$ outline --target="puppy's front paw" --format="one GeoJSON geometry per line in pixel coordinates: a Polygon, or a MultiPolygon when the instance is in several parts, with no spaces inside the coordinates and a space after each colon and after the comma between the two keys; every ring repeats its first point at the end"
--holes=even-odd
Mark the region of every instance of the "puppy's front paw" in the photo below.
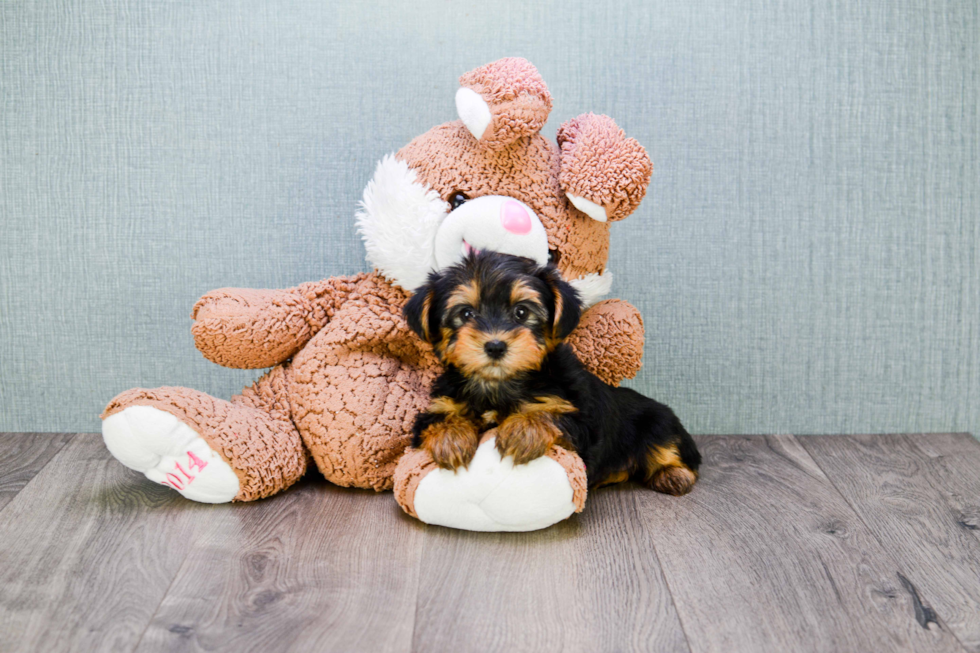
{"type": "Polygon", "coordinates": [[[512,456],[515,465],[524,464],[545,454],[556,441],[563,435],[547,413],[539,412],[530,414],[516,413],[507,418],[498,428],[496,446],[502,457],[512,456]]]}
{"type": "Polygon", "coordinates": [[[432,425],[425,429],[422,434],[423,439],[422,448],[428,451],[435,463],[440,467],[445,469],[454,470],[461,466],[467,468],[475,453],[480,439],[476,427],[463,417],[452,415],[447,417],[443,421],[432,425]]]}

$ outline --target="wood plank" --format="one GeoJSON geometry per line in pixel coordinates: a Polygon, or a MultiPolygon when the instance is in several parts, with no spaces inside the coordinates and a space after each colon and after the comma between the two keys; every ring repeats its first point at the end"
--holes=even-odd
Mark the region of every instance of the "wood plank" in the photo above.
{"type": "Polygon", "coordinates": [[[700,482],[692,493],[679,499],[649,492],[636,495],[638,510],[649,530],[693,651],[964,651],[942,622],[921,626],[915,616],[918,605],[899,579],[902,569],[874,537],[793,436],[749,437],[698,437],[705,461],[700,482]]]}
{"type": "Polygon", "coordinates": [[[6,507],[0,520],[0,650],[9,653],[17,651],[131,651],[178,570],[198,529],[216,514],[214,507],[188,502],[169,489],[153,484],[112,459],[98,435],[79,435],[73,438],[6,507]]]}
{"type": "Polygon", "coordinates": [[[546,530],[522,534],[464,532],[429,526],[421,569],[414,642],[417,651],[689,651],[647,531],[639,526],[631,488],[607,488],[591,494],[585,512],[546,530]]]}
{"type": "MultiPolygon", "coordinates": [[[[942,496],[956,525],[980,540],[980,442],[967,432],[958,434],[912,435],[903,436],[907,443],[922,452],[927,459],[927,479],[942,496]]],[[[971,561],[980,562],[980,557],[974,557],[971,561]]],[[[973,577],[980,580],[980,573],[973,577]]]]}
{"type": "Polygon", "coordinates": [[[74,435],[69,433],[0,433],[0,512],[74,435]]]}
{"type": "MultiPolygon", "coordinates": [[[[879,540],[900,563],[911,586],[923,602],[927,603],[969,650],[980,651],[980,444],[967,434],[944,434],[940,435],[854,436],[828,438],[816,437],[803,439],[803,444],[879,540]]],[[[920,611],[920,622],[928,618],[928,610],[920,611]]]]}
{"type": "Polygon", "coordinates": [[[424,525],[403,515],[391,495],[331,486],[321,479],[306,482],[273,499],[240,506],[217,523],[215,528],[191,550],[182,569],[147,630],[137,650],[144,651],[410,651],[424,525]]]}

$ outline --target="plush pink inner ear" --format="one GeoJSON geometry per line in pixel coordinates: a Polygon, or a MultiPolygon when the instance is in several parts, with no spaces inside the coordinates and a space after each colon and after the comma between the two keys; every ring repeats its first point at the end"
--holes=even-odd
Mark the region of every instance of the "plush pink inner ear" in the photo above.
{"type": "Polygon", "coordinates": [[[520,204],[514,201],[507,201],[501,208],[501,220],[502,224],[507,231],[515,234],[522,235],[529,233],[532,227],[532,223],[530,217],[524,207],[520,204]]]}

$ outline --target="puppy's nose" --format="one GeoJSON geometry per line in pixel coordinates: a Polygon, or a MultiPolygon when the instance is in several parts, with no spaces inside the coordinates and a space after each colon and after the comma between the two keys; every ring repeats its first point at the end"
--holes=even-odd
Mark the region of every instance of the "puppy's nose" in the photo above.
{"type": "Polygon", "coordinates": [[[532,223],[526,209],[519,203],[515,201],[507,201],[501,206],[500,215],[501,222],[503,226],[508,232],[520,235],[528,234],[532,228],[532,223]]]}
{"type": "Polygon", "coordinates": [[[486,353],[492,360],[497,360],[503,357],[507,349],[507,344],[499,340],[495,340],[485,343],[484,348],[486,353]]]}

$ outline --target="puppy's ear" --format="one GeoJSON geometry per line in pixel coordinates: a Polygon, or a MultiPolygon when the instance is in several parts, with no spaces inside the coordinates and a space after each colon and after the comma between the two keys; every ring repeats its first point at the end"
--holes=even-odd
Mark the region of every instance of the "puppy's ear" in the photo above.
{"type": "Polygon", "coordinates": [[[556,268],[550,266],[546,271],[545,279],[553,294],[554,300],[554,310],[551,325],[553,340],[563,340],[568,337],[578,324],[580,320],[582,311],[581,301],[576,290],[568,283],[562,279],[560,274],[556,268]]]}
{"type": "Polygon", "coordinates": [[[411,330],[428,343],[433,344],[431,322],[433,315],[435,292],[430,282],[419,288],[406,304],[404,308],[404,315],[411,330]]]}

